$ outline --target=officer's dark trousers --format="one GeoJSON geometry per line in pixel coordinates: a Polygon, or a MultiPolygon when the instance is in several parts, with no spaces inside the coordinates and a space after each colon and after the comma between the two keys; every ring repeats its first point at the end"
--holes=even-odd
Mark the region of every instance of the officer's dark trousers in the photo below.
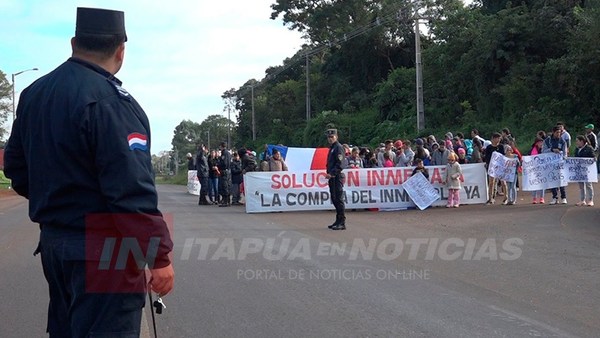
{"type": "Polygon", "coordinates": [[[219,179],[219,193],[223,198],[224,199],[223,204],[229,204],[229,197],[231,193],[231,174],[229,170],[223,170],[222,175],[219,179]]]}
{"type": "Polygon", "coordinates": [[[201,201],[206,201],[206,198],[209,192],[209,180],[208,176],[204,177],[199,177],[200,187],[200,197],[199,197],[201,201]]]}
{"type": "Polygon", "coordinates": [[[336,223],[345,223],[345,214],[344,195],[343,188],[344,178],[342,174],[339,174],[329,179],[328,184],[332,203],[336,210],[336,223]]]}
{"type": "Polygon", "coordinates": [[[40,246],[43,270],[49,286],[50,302],[48,312],[48,324],[47,329],[51,338],[92,337],[139,337],[142,310],[145,300],[145,293],[126,293],[88,292],[86,288],[86,282],[88,287],[93,283],[103,283],[98,285],[110,285],[119,281],[111,280],[94,280],[93,275],[89,274],[89,261],[86,267],[85,254],[85,244],[86,240],[84,234],[64,231],[48,231],[48,227],[44,227],[40,237],[40,246]]]}

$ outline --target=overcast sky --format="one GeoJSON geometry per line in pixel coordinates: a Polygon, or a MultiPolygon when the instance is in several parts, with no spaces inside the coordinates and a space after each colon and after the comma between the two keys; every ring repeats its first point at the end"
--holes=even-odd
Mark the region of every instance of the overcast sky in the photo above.
{"type": "Polygon", "coordinates": [[[262,79],[268,67],[281,65],[284,59],[292,56],[300,49],[302,42],[299,33],[290,31],[278,20],[270,20],[270,4],[276,0],[223,0],[219,1],[197,0],[160,0],[94,1],[0,0],[0,68],[10,81],[13,73],[36,67],[40,70],[27,72],[16,76],[16,95],[37,78],[53,70],[70,56],[70,41],[75,29],[76,7],[97,7],[124,11],[127,36],[125,64],[117,76],[123,83],[123,87],[133,95],[149,116],[152,130],[152,153],[170,149],[174,127],[185,118],[200,123],[209,115],[223,114],[224,103],[220,96],[228,89],[237,88],[250,78],[262,79]]]}

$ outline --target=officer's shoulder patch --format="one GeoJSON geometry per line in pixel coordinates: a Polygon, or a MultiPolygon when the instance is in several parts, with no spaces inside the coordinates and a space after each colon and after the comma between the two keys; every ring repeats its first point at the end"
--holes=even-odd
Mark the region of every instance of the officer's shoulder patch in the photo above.
{"type": "Polygon", "coordinates": [[[147,151],[148,149],[148,139],[147,135],[135,132],[132,133],[131,133],[127,136],[127,140],[129,147],[130,150],[136,150],[147,151]]]}
{"type": "Polygon", "coordinates": [[[130,101],[132,100],[132,97],[131,96],[120,84],[113,80],[109,79],[107,79],[107,80],[116,91],[120,98],[130,101]]]}

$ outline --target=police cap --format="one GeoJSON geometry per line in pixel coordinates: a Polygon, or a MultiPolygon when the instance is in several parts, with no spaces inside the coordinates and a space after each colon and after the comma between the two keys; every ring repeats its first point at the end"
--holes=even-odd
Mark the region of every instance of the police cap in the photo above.
{"type": "Polygon", "coordinates": [[[337,129],[327,129],[325,133],[326,136],[335,135],[337,135],[337,129]]]}
{"type": "Polygon", "coordinates": [[[76,31],[75,34],[77,37],[92,36],[123,36],[126,42],[127,39],[124,22],[124,12],[119,11],[95,8],[91,8],[77,7],[76,31]]]}

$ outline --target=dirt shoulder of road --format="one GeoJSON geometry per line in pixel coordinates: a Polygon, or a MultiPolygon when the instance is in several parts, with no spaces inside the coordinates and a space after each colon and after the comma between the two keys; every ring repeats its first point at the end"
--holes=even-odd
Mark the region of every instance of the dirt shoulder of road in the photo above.
{"type": "Polygon", "coordinates": [[[15,190],[9,189],[0,189],[0,199],[5,198],[3,197],[17,196],[16,192],[13,191],[15,190]]]}
{"type": "Polygon", "coordinates": [[[0,189],[0,212],[7,210],[19,204],[27,202],[25,201],[27,200],[17,194],[14,190],[10,189],[0,189]]]}

